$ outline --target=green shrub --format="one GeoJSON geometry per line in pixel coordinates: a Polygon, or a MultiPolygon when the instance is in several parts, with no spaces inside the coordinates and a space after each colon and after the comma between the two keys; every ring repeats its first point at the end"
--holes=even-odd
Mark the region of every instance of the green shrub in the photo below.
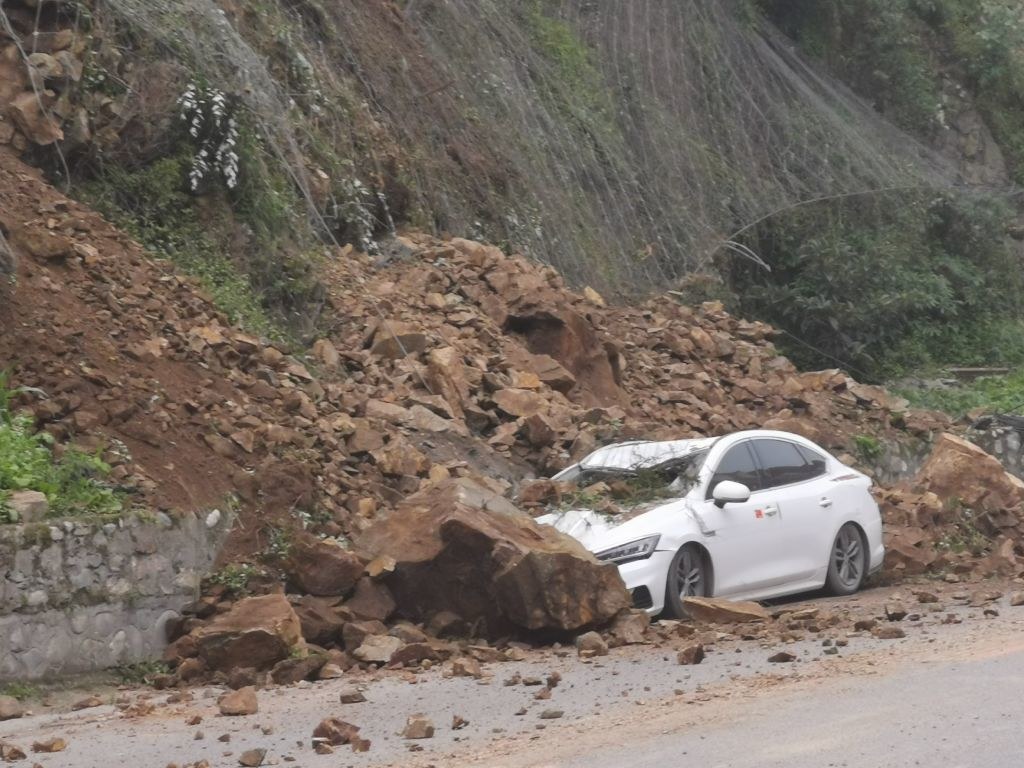
{"type": "Polygon", "coordinates": [[[745,242],[773,268],[769,273],[745,261],[736,260],[729,266],[730,284],[737,295],[738,313],[766,318],[791,334],[796,340],[780,344],[801,366],[834,367],[838,362],[865,378],[880,380],[917,368],[952,363],[970,365],[1024,362],[1024,281],[1017,258],[1003,240],[1010,214],[1002,204],[992,199],[901,193],[801,208],[767,221],[748,234],[745,242]]]}

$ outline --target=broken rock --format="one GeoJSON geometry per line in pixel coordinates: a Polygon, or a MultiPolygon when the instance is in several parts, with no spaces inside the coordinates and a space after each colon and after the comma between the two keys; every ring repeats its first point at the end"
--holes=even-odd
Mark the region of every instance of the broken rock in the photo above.
{"type": "Polygon", "coordinates": [[[352,742],[358,735],[360,728],[339,718],[330,717],[323,720],[317,725],[313,732],[314,740],[334,746],[344,745],[352,742]]]}
{"type": "Polygon", "coordinates": [[[423,715],[418,714],[409,717],[403,730],[402,737],[406,739],[424,739],[433,738],[435,729],[431,721],[423,715]]]}
{"type": "Polygon", "coordinates": [[[293,545],[289,559],[288,570],[290,578],[300,590],[314,596],[337,596],[347,594],[352,588],[363,573],[363,565],[357,556],[337,544],[330,541],[320,540],[311,535],[303,535],[293,545]]]}
{"type": "Polygon", "coordinates": [[[238,602],[226,613],[217,616],[208,624],[193,631],[198,656],[212,669],[228,671],[236,668],[249,667],[259,670],[267,669],[291,655],[294,650],[302,651],[305,647],[298,618],[285,597],[281,593],[244,599],[238,602]]]}
{"type": "Polygon", "coordinates": [[[607,644],[598,632],[590,631],[576,638],[576,646],[579,657],[584,658],[590,658],[607,655],[609,651],[607,644]]]}
{"type": "Polygon", "coordinates": [[[725,624],[770,620],[770,613],[756,602],[733,602],[728,600],[713,598],[689,597],[683,600],[684,609],[694,620],[707,623],[718,623],[725,624]]]}
{"type": "Polygon", "coordinates": [[[255,687],[247,686],[224,694],[218,700],[218,707],[221,714],[227,716],[244,716],[258,713],[258,702],[255,687]]]}
{"type": "Polygon", "coordinates": [[[693,665],[700,664],[703,660],[705,656],[705,650],[703,644],[694,644],[679,651],[677,655],[677,662],[681,665],[693,665]]]}
{"type": "Polygon", "coordinates": [[[23,717],[25,713],[24,708],[18,700],[13,697],[4,695],[0,695],[0,721],[9,720],[23,717]]]}

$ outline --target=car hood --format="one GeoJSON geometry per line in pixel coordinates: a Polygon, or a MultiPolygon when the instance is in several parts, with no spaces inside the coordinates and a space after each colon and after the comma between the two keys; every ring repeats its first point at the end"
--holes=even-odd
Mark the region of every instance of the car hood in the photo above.
{"type": "Polygon", "coordinates": [[[605,515],[591,510],[572,510],[547,514],[536,519],[538,523],[547,524],[577,539],[589,550],[595,553],[652,535],[683,532],[690,526],[697,530],[697,523],[686,499],[676,499],[630,517],[605,515]]]}

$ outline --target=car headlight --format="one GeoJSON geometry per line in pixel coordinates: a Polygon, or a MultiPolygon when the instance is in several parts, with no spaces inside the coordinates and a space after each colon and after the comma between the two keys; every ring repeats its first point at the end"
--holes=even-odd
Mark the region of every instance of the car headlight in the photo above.
{"type": "Polygon", "coordinates": [[[638,560],[649,558],[654,551],[660,539],[660,535],[656,535],[637,540],[599,552],[595,555],[599,560],[613,562],[617,564],[622,564],[638,560]]]}

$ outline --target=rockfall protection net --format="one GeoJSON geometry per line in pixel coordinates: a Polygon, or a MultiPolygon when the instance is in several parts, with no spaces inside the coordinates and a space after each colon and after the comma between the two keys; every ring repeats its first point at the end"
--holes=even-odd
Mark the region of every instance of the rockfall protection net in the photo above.
{"type": "MultiPolygon", "coordinates": [[[[406,170],[419,210],[430,212],[434,227],[459,235],[485,234],[559,268],[572,281],[624,293],[662,287],[694,271],[708,270],[712,257],[737,230],[768,215],[811,200],[887,190],[956,184],[956,172],[926,147],[891,126],[851,92],[810,68],[774,30],[745,13],[746,3],[717,0],[408,0],[385,26],[369,0],[341,0],[323,5],[307,0],[288,7],[316,6],[316,22],[302,21],[311,42],[307,49],[318,78],[326,84],[347,77],[381,122],[409,151],[406,170]],[[382,65],[379,48],[397,35],[409,41],[408,55],[393,54],[382,65]],[[425,66],[427,57],[437,86],[429,88],[408,73],[425,66]],[[467,179],[466,166],[493,170],[467,179]]],[[[276,155],[304,190],[308,188],[299,135],[290,118],[290,96],[271,74],[267,64],[211,0],[102,0],[99,5],[175,51],[184,51],[214,85],[239,95],[258,121],[276,155]]]]}

